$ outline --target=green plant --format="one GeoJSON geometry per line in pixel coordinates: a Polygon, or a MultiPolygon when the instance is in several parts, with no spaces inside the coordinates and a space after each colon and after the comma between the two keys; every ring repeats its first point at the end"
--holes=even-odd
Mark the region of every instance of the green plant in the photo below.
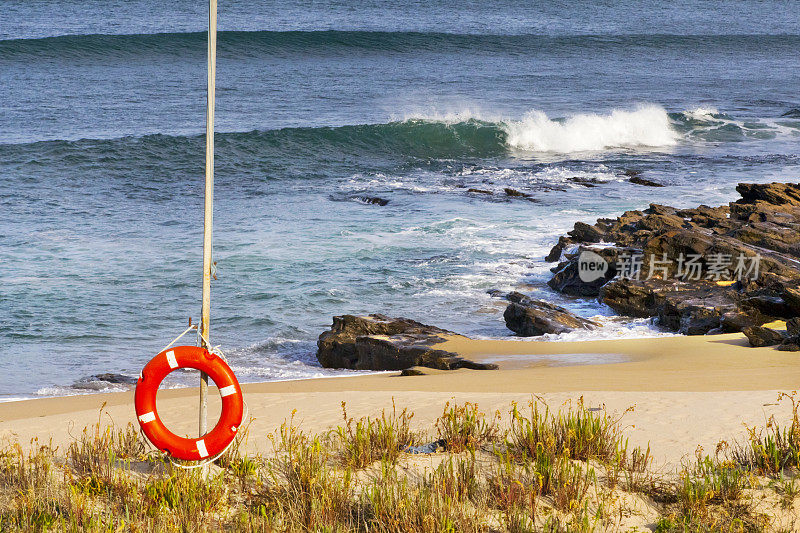
{"type": "Polygon", "coordinates": [[[787,400],[791,402],[792,410],[792,420],[788,428],[779,425],[773,416],[769,418],[764,429],[748,428],[748,439],[742,444],[737,444],[732,451],[733,460],[738,464],[746,468],[768,476],[778,477],[788,468],[796,469],[800,467],[800,421],[798,417],[798,403],[795,391],[791,394],[780,393],[777,402],[787,400]]]}
{"type": "MultiPolygon", "coordinates": [[[[508,446],[520,456],[534,457],[541,448],[549,449],[555,455],[581,460],[596,459],[602,461],[609,461],[619,457],[619,451],[623,443],[619,426],[619,419],[613,419],[606,414],[596,415],[585,407],[581,397],[576,408],[571,407],[552,415],[548,406],[535,399],[529,402],[529,417],[520,412],[516,403],[512,404],[511,423],[508,434],[508,446]]],[[[642,457],[634,459],[642,462],[642,457]]]]}
{"type": "Polygon", "coordinates": [[[347,416],[345,401],[341,403],[344,422],[343,426],[337,427],[334,433],[338,439],[338,445],[341,449],[341,460],[344,465],[356,468],[362,468],[378,460],[385,460],[394,463],[401,453],[402,449],[413,443],[413,437],[410,424],[413,414],[404,408],[399,414],[393,400],[392,412],[388,416],[384,410],[378,419],[362,418],[357,421],[347,416]]]}
{"type": "Polygon", "coordinates": [[[435,424],[440,438],[446,441],[447,450],[457,453],[467,450],[473,451],[483,444],[496,438],[499,434],[498,422],[501,413],[497,412],[493,418],[487,420],[485,415],[479,411],[477,404],[466,402],[463,406],[451,405],[447,402],[442,414],[435,424]]]}

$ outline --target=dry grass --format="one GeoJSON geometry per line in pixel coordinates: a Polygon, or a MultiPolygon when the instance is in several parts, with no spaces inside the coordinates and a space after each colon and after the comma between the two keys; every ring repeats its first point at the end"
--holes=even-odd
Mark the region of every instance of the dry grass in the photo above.
{"type": "Polygon", "coordinates": [[[343,425],[325,434],[307,434],[294,423],[294,415],[271,436],[274,452],[265,457],[244,455],[240,447],[249,432],[242,430],[240,439],[210,471],[177,469],[147,447],[134,427],[115,429],[105,423],[102,412],[97,424],[85,430],[62,452],[34,441],[28,448],[12,442],[0,449],[0,531],[376,531],[380,532],[501,531],[628,531],[649,525],[659,531],[759,531],[774,528],[754,500],[756,494],[772,498],[775,513],[791,511],[800,490],[790,472],[795,465],[790,460],[796,424],[784,431],[773,420],[766,430],[776,444],[767,446],[763,435],[727,452],[722,447],[714,457],[701,456],[674,474],[652,474],[648,449],[629,450],[618,419],[585,407],[580,400],[555,411],[534,398],[524,411],[514,404],[505,418],[499,412],[487,417],[475,404],[447,405],[430,436],[412,430],[413,413],[395,407],[376,418],[350,419],[343,404],[343,425]],[[402,449],[438,438],[446,441],[446,450],[432,457],[409,456],[402,449]],[[630,502],[654,509],[652,518],[638,518],[630,502]],[[765,474],[775,474],[771,481],[763,482],[765,474]]]}

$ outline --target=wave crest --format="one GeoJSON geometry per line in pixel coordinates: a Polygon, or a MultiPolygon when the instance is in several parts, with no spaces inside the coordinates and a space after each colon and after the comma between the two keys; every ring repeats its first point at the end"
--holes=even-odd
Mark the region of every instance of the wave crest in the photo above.
{"type": "Polygon", "coordinates": [[[534,110],[530,112],[520,121],[506,122],[503,127],[507,134],[507,143],[510,147],[525,150],[562,153],[605,150],[619,148],[656,147],[668,147],[678,143],[678,133],[672,128],[669,116],[664,108],[654,105],[641,106],[634,110],[614,110],[608,114],[578,114],[562,120],[552,120],[543,112],[534,110]]]}

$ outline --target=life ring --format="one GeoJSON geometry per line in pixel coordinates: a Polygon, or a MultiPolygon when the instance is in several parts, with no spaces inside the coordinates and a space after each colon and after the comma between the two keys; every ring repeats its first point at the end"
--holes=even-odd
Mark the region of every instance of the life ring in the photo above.
{"type": "Polygon", "coordinates": [[[190,346],[176,346],[159,353],[142,370],[135,389],[135,409],[138,421],[146,437],[159,449],[177,459],[186,460],[201,460],[222,452],[234,439],[243,419],[243,398],[240,386],[233,372],[223,359],[202,347],[190,346]],[[181,437],[171,432],[160,419],[156,407],[156,394],[163,379],[171,372],[179,368],[193,368],[206,373],[218,387],[222,402],[222,413],[216,426],[208,433],[196,439],[181,437]]]}

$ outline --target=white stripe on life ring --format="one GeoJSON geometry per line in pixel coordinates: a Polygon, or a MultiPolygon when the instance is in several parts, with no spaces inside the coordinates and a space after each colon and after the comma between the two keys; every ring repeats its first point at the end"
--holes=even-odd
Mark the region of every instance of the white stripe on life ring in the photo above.
{"type": "Polygon", "coordinates": [[[204,440],[201,439],[196,442],[197,447],[200,457],[203,458],[207,457],[209,455],[205,445],[204,440]]]}
{"type": "Polygon", "coordinates": [[[149,412],[139,416],[139,421],[142,423],[147,423],[155,421],[156,417],[154,412],[150,411],[152,412],[149,412]]]}
{"type": "Polygon", "coordinates": [[[166,353],[166,358],[169,365],[171,369],[174,369],[178,367],[178,363],[177,363],[174,351],[171,350],[166,353]]]}
{"type": "Polygon", "coordinates": [[[236,393],[236,389],[234,385],[228,385],[230,386],[223,387],[219,389],[219,392],[221,397],[225,397],[236,393]]]}

